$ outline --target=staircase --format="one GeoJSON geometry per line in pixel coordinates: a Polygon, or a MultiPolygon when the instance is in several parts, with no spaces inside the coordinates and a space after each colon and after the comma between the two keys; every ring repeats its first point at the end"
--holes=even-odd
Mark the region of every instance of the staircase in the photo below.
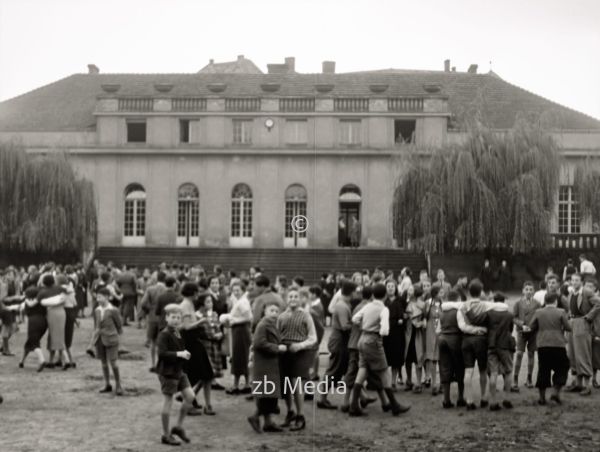
{"type": "Polygon", "coordinates": [[[117,265],[134,264],[140,267],[154,267],[161,263],[201,264],[209,273],[217,263],[225,270],[247,271],[252,265],[257,265],[268,275],[284,274],[290,277],[301,274],[308,282],[318,281],[322,273],[328,271],[340,271],[347,274],[364,269],[372,270],[378,266],[385,271],[392,269],[396,275],[405,266],[410,267],[414,272],[426,267],[426,261],[423,255],[396,249],[278,249],[232,248],[181,248],[159,247],[100,247],[95,257],[104,263],[111,261],[117,265]]]}

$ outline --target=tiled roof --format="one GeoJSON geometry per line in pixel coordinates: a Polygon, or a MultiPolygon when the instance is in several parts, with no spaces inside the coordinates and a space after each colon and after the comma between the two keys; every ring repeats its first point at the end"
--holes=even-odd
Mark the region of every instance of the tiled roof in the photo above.
{"type": "Polygon", "coordinates": [[[443,94],[448,95],[451,114],[458,116],[473,107],[477,99],[484,99],[482,104],[485,116],[494,128],[512,128],[518,113],[552,113],[557,127],[564,129],[600,129],[599,120],[557,104],[504,81],[495,74],[475,74],[458,72],[394,70],[333,74],[86,74],[76,74],[9,100],[0,103],[0,131],[73,131],[93,128],[95,123],[94,112],[97,96],[106,95],[100,86],[104,84],[118,84],[122,86],[115,95],[148,96],[158,95],[154,87],[156,83],[172,84],[174,88],[167,94],[172,97],[191,96],[215,96],[206,86],[212,83],[225,83],[227,88],[218,96],[230,97],[275,96],[287,97],[321,96],[315,89],[315,84],[333,84],[334,88],[325,96],[338,97],[395,97],[428,95],[422,86],[429,84],[441,84],[443,94]],[[387,91],[374,95],[369,86],[373,84],[388,85],[387,91]],[[280,84],[279,91],[266,93],[260,87],[268,83],[280,84]]]}

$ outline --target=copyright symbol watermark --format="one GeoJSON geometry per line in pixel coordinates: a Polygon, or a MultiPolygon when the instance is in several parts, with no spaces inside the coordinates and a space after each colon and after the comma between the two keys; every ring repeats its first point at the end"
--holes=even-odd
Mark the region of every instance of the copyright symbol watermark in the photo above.
{"type": "Polygon", "coordinates": [[[293,216],[291,223],[291,227],[294,232],[302,233],[304,232],[308,229],[309,223],[308,219],[306,216],[302,215],[298,215],[294,217],[293,216]]]}

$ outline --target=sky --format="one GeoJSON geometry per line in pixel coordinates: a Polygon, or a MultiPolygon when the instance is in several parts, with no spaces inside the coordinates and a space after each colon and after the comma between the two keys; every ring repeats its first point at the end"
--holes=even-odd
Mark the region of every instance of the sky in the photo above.
{"type": "Polygon", "coordinates": [[[286,56],[295,56],[297,72],[320,72],[323,60],[336,60],[336,72],[391,68],[442,70],[445,58],[460,71],[466,71],[470,64],[478,64],[480,73],[492,70],[507,81],[566,106],[600,119],[600,0],[410,0],[132,0],[0,0],[0,102],[75,73],[86,73],[88,63],[96,64],[104,73],[193,73],[205,66],[212,57],[216,62],[236,60],[237,55],[245,55],[265,71],[267,63],[282,63],[286,56]]]}

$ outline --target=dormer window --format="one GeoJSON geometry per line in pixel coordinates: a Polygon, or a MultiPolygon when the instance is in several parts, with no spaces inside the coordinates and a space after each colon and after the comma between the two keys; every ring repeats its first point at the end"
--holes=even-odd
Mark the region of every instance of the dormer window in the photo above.
{"type": "Polygon", "coordinates": [[[146,120],[127,120],[127,143],[145,143],[147,133],[146,120]]]}

